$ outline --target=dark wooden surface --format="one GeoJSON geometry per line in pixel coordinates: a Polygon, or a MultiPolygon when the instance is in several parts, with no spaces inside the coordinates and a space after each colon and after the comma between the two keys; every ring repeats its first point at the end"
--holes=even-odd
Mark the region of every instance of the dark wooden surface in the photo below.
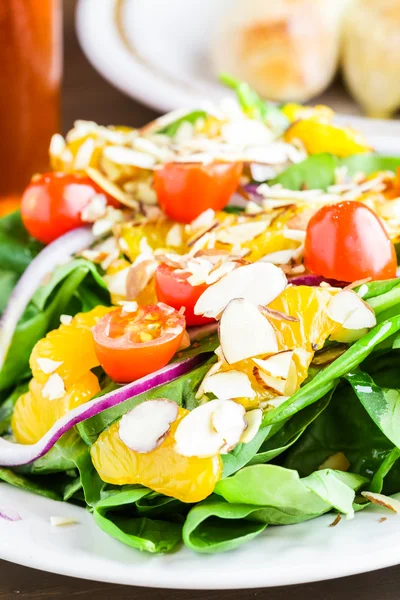
{"type": "MultiPolygon", "coordinates": [[[[312,584],[263,590],[251,590],[220,592],[207,591],[203,592],[160,590],[111,585],[69,578],[38,571],[0,561],[0,600],[13,598],[39,600],[77,599],[116,600],[294,600],[391,600],[400,600],[400,566],[354,577],[312,584]]],[[[153,111],[133,101],[116,91],[93,70],[84,57],[75,38],[73,22],[74,0],[64,0],[65,10],[65,55],[64,100],[63,113],[65,130],[71,127],[74,120],[78,118],[95,120],[103,124],[117,123],[141,125],[155,116],[153,111]]]]}

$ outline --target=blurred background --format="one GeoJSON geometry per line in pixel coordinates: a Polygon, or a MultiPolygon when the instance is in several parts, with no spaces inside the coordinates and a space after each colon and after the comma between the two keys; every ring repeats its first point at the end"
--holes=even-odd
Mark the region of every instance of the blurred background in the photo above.
{"type": "Polygon", "coordinates": [[[76,119],[93,120],[102,124],[142,125],[161,113],[183,106],[198,106],[206,100],[217,101],[231,92],[218,81],[218,74],[225,72],[247,81],[265,98],[278,102],[293,102],[329,105],[348,122],[366,134],[373,143],[375,135],[386,136],[386,141],[400,134],[400,120],[396,130],[393,119],[399,117],[400,97],[400,0],[168,0],[2,0],[0,4],[0,35],[3,41],[0,108],[1,211],[6,211],[18,205],[19,195],[33,173],[48,169],[48,146],[52,132],[69,130],[76,119]]]}

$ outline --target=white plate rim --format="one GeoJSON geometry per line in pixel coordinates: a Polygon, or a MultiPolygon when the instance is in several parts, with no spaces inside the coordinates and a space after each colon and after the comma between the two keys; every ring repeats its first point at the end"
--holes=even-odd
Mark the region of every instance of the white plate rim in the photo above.
{"type": "MultiPolygon", "coordinates": [[[[116,15],[120,14],[126,1],[133,3],[138,0],[78,0],[76,14],[76,28],[79,41],[89,61],[107,81],[125,94],[160,112],[166,112],[182,107],[194,108],[204,101],[204,90],[197,89],[194,81],[181,80],[176,77],[172,79],[158,67],[136,53],[130,43],[126,41],[116,15]]],[[[340,114],[337,118],[339,122],[352,125],[365,134],[372,146],[381,148],[383,152],[400,154],[400,120],[391,120],[371,119],[357,116],[340,114]]]]}

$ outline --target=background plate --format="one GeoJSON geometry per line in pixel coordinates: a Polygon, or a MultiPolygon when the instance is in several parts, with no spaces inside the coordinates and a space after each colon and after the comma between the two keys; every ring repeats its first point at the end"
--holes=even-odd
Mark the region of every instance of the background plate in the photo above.
{"type": "MultiPolygon", "coordinates": [[[[208,49],[215,24],[229,7],[231,0],[79,0],[77,14],[77,33],[84,51],[96,69],[113,85],[128,95],[162,112],[185,106],[193,107],[206,99],[217,100],[231,92],[219,84],[212,72],[208,56],[208,49]]],[[[374,146],[379,145],[383,152],[400,154],[400,121],[386,121],[359,117],[351,115],[342,115],[337,120],[349,123],[365,133],[374,146]]],[[[353,102],[337,98],[333,87],[315,101],[334,105],[335,109],[344,112],[357,111],[353,102]]]]}

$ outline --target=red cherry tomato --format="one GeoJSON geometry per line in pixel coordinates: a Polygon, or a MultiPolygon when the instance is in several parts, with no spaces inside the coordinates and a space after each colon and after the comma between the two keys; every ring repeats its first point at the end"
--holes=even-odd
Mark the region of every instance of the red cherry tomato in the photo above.
{"type": "Polygon", "coordinates": [[[186,280],[191,274],[180,269],[176,269],[164,264],[160,264],[156,271],[155,278],[156,293],[158,300],[178,310],[182,307],[185,307],[185,317],[187,326],[194,326],[206,324],[215,320],[194,314],[194,307],[198,299],[208,287],[205,283],[195,286],[192,285],[186,280]]]}
{"type": "MultiPolygon", "coordinates": [[[[26,228],[31,235],[46,244],[51,242],[69,231],[82,225],[81,212],[95,194],[104,194],[103,190],[88,177],[75,174],[57,173],[47,173],[34,178],[27,187],[22,197],[21,212],[23,222],[26,228]]],[[[115,205],[116,201],[106,194],[107,202],[115,205]]]]}
{"type": "Polygon", "coordinates": [[[324,277],[346,282],[351,282],[370,277],[374,280],[395,278],[397,265],[395,248],[382,224],[374,212],[362,203],[355,201],[345,201],[334,205],[324,206],[310,220],[307,229],[305,244],[305,265],[311,272],[324,277]]]}
{"type": "Polygon", "coordinates": [[[164,367],[171,359],[178,350],[185,330],[185,317],[167,305],[160,304],[140,307],[134,312],[125,313],[123,308],[119,308],[109,313],[99,320],[93,329],[93,335],[96,354],[100,363],[104,370],[115,382],[128,383],[164,367]]]}
{"type": "Polygon", "coordinates": [[[195,164],[169,163],[154,172],[154,185],[159,204],[166,214],[172,219],[180,222],[189,223],[207,209],[221,210],[227,205],[231,197],[238,187],[243,168],[243,163],[222,163],[215,162],[208,164],[195,164]]]}

